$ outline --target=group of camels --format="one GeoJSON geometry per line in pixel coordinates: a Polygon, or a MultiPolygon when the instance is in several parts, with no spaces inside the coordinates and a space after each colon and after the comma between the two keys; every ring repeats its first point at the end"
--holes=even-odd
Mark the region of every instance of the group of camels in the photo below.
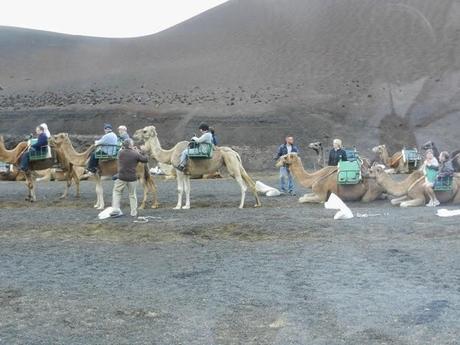
{"type": "MultiPolygon", "coordinates": [[[[390,173],[408,171],[404,161],[402,151],[390,156],[384,144],[372,148],[373,152],[378,154],[382,164],[376,162],[363,164],[363,172],[361,181],[353,185],[341,185],[337,183],[338,166],[328,166],[314,172],[310,173],[305,170],[299,156],[293,152],[284,156],[277,161],[276,166],[288,166],[296,180],[299,184],[313,191],[299,198],[300,203],[324,203],[333,192],[345,201],[355,201],[370,202],[382,198],[386,195],[392,196],[391,203],[403,207],[424,206],[426,201],[425,188],[425,177],[423,171],[419,169],[412,171],[404,180],[399,181],[392,178],[390,173]]],[[[460,203],[460,176],[456,173],[453,178],[452,189],[434,192],[441,203],[460,203]]],[[[452,161],[456,171],[460,173],[460,150],[452,153],[452,161]]],[[[421,146],[423,150],[431,149],[440,156],[434,143],[430,141],[421,146]]],[[[322,152],[321,142],[310,143],[309,148],[313,149],[318,153],[322,152]]]]}
{"type": "MultiPolygon", "coordinates": [[[[185,171],[176,170],[178,200],[175,209],[190,209],[190,177],[217,173],[222,167],[226,167],[229,173],[237,182],[241,191],[241,197],[239,208],[243,208],[245,203],[245,196],[248,186],[255,198],[255,207],[259,207],[261,203],[257,193],[255,183],[243,167],[241,158],[237,152],[228,147],[216,147],[211,159],[190,160],[185,171]],[[185,192],[185,203],[183,203],[183,196],[185,192]]],[[[67,133],[61,133],[50,137],[49,144],[55,153],[57,162],[65,172],[66,187],[64,193],[61,197],[66,197],[70,186],[75,182],[76,188],[76,196],[78,197],[80,193],[79,187],[80,177],[76,172],[76,167],[85,167],[88,159],[94,148],[94,144],[85,151],[80,153],[75,150],[67,133]]],[[[162,149],[154,126],[149,126],[135,132],[134,139],[144,142],[142,149],[151,157],[160,163],[177,166],[179,162],[181,153],[188,145],[188,141],[181,141],[169,150],[162,149]]],[[[98,209],[104,209],[105,205],[103,194],[102,177],[111,177],[117,173],[117,160],[99,160],[98,171],[94,176],[96,183],[96,203],[94,207],[98,209]]],[[[156,186],[152,177],[149,172],[148,165],[140,162],[137,167],[137,173],[138,181],[142,184],[144,193],[140,208],[145,208],[149,191],[153,196],[152,208],[158,208],[156,186]]],[[[25,174],[26,183],[28,190],[27,200],[33,202],[36,198],[34,171],[42,170],[51,168],[54,163],[54,158],[30,162],[30,168],[25,174]]],[[[0,160],[10,164],[18,165],[21,156],[27,148],[27,142],[20,142],[12,151],[5,148],[3,137],[0,136],[0,160]]]]}
{"type": "MultiPolygon", "coordinates": [[[[392,178],[388,169],[399,172],[404,168],[401,151],[391,157],[383,144],[372,149],[380,156],[382,164],[363,164],[363,172],[361,181],[353,185],[341,185],[337,183],[338,166],[327,166],[313,172],[308,172],[304,169],[300,157],[292,152],[278,159],[276,166],[288,166],[297,182],[312,191],[299,198],[300,203],[318,203],[325,202],[331,193],[337,194],[345,201],[357,201],[368,202],[382,198],[386,195],[393,195],[392,203],[403,207],[425,205],[424,176],[422,171],[416,169],[402,181],[397,181],[392,178]]],[[[247,187],[255,197],[255,208],[261,205],[255,183],[244,168],[239,154],[231,148],[218,146],[215,150],[211,159],[190,160],[185,171],[175,170],[177,182],[177,203],[174,209],[190,209],[190,177],[214,173],[225,167],[238,184],[242,193],[239,208],[244,208],[247,187]],[[185,202],[182,201],[185,192],[185,202]]],[[[67,133],[61,133],[50,137],[49,144],[54,150],[57,161],[65,173],[66,184],[62,198],[67,197],[70,186],[74,183],[76,187],[76,197],[80,194],[80,174],[77,169],[82,170],[95,146],[93,145],[83,152],[76,152],[67,133]]],[[[133,137],[136,141],[141,142],[143,151],[159,163],[178,166],[181,153],[189,143],[185,141],[178,142],[172,149],[162,149],[155,126],[148,126],[136,131],[133,137]]],[[[104,210],[105,204],[103,195],[102,178],[113,176],[117,171],[117,160],[100,160],[97,174],[93,178],[96,183],[96,199],[95,208],[104,210]]],[[[152,208],[158,208],[158,203],[155,183],[149,172],[147,164],[139,163],[137,169],[138,180],[143,187],[143,198],[139,208],[145,208],[149,192],[153,196],[152,208]]],[[[25,174],[28,193],[26,200],[32,201],[36,200],[34,171],[51,168],[54,163],[54,158],[31,162],[29,171],[25,174]]],[[[6,150],[2,136],[0,139],[0,160],[8,163],[17,165],[21,155],[27,147],[27,142],[21,142],[13,150],[6,150]]],[[[455,175],[452,190],[436,192],[440,202],[460,202],[459,177],[455,175]]],[[[322,144],[318,142],[308,145],[313,150],[322,155],[322,144]]],[[[437,150],[433,142],[428,142],[421,148],[437,150]]],[[[458,162],[456,166],[460,170],[458,162]]]]}

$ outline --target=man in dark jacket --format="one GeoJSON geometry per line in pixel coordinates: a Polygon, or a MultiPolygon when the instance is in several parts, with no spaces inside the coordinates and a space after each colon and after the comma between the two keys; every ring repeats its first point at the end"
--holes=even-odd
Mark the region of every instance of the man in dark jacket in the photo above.
{"type": "Polygon", "coordinates": [[[347,156],[346,152],[342,148],[342,141],[339,139],[334,139],[333,144],[333,148],[334,149],[330,150],[328,164],[330,166],[337,166],[340,160],[341,161],[347,161],[347,156]]]}
{"type": "Polygon", "coordinates": [[[123,214],[120,208],[120,203],[122,192],[127,187],[130,201],[131,216],[136,217],[137,215],[137,200],[136,191],[137,177],[136,170],[138,162],[146,163],[149,159],[137,150],[134,146],[132,139],[126,139],[123,143],[123,147],[119,154],[118,163],[118,178],[114,183],[112,205],[113,210],[111,214],[112,217],[121,216],[123,214]]]}
{"type": "MultiPolygon", "coordinates": [[[[292,175],[288,167],[284,166],[280,168],[280,188],[281,192],[290,194],[295,196],[295,188],[292,175]]],[[[294,143],[294,138],[291,136],[287,136],[285,139],[285,143],[279,146],[277,153],[274,160],[278,160],[280,157],[290,153],[298,153],[299,151],[298,147],[294,143]]]]}
{"type": "Polygon", "coordinates": [[[44,132],[44,128],[41,126],[37,126],[36,129],[37,138],[37,142],[31,145],[30,145],[29,149],[24,152],[21,157],[20,169],[25,172],[29,170],[30,152],[33,151],[38,151],[44,147],[48,146],[48,138],[46,134],[44,132]]]}

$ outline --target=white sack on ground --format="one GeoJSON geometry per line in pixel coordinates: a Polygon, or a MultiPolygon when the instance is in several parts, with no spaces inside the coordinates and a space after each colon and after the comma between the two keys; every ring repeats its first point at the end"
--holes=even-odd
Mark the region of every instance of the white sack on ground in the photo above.
{"type": "Polygon", "coordinates": [[[446,217],[459,216],[460,214],[460,210],[453,210],[443,209],[439,209],[437,212],[437,216],[442,217],[446,217]]]}
{"type": "Polygon", "coordinates": [[[350,219],[354,217],[352,212],[348,207],[336,194],[332,193],[329,198],[325,203],[325,209],[329,209],[340,210],[335,214],[334,219],[350,219]]]}
{"type": "Polygon", "coordinates": [[[279,190],[273,187],[271,187],[259,181],[256,181],[256,190],[257,192],[262,193],[269,197],[278,196],[281,194],[279,190]]]}
{"type": "Polygon", "coordinates": [[[110,214],[113,212],[113,208],[111,207],[107,207],[107,208],[103,210],[103,211],[98,214],[98,218],[101,219],[105,219],[110,218],[110,214]]]}

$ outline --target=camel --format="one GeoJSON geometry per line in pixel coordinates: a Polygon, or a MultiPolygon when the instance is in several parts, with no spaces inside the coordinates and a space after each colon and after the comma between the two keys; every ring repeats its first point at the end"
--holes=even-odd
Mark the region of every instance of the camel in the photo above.
{"type": "Polygon", "coordinates": [[[409,167],[403,156],[403,152],[399,151],[395,153],[390,157],[390,156],[385,144],[379,145],[372,148],[372,151],[377,154],[380,158],[383,164],[388,168],[387,172],[392,173],[409,173],[409,167]]]}
{"type": "MultiPolygon", "coordinates": [[[[85,167],[89,157],[95,146],[91,145],[85,152],[81,153],[76,152],[67,133],[60,133],[51,137],[50,143],[57,151],[61,152],[65,160],[76,167],[85,167]]],[[[105,209],[105,204],[103,194],[102,177],[111,177],[117,173],[117,160],[99,160],[98,173],[93,176],[96,182],[96,192],[97,200],[94,207],[98,209],[105,209]]],[[[152,208],[158,208],[159,204],[158,203],[155,183],[149,172],[148,164],[139,163],[136,170],[137,172],[138,181],[142,184],[144,193],[143,195],[143,199],[139,207],[141,209],[145,208],[149,190],[153,194],[153,199],[152,208]]]]}
{"type": "MultiPolygon", "coordinates": [[[[451,151],[450,155],[453,167],[455,171],[456,172],[460,172],[460,150],[456,150],[452,152],[451,151]]],[[[434,156],[438,159],[439,159],[440,152],[437,147],[433,141],[429,141],[422,145],[422,149],[426,151],[426,150],[431,149],[433,152],[434,156]]]]}
{"type": "Polygon", "coordinates": [[[317,161],[316,163],[319,169],[323,168],[325,166],[325,162],[324,149],[322,143],[318,141],[319,142],[313,142],[308,145],[308,148],[314,150],[317,156],[317,161]]]}
{"type": "MultiPolygon", "coordinates": [[[[176,169],[178,202],[174,209],[190,209],[190,175],[202,175],[214,173],[225,166],[231,175],[239,185],[241,190],[241,200],[238,208],[243,208],[245,201],[245,195],[248,185],[255,198],[256,202],[255,207],[261,206],[260,202],[253,179],[249,176],[243,166],[239,154],[230,148],[218,146],[214,150],[212,158],[208,159],[189,159],[186,169],[182,172],[176,169]],[[182,205],[182,197],[185,191],[185,205],[182,205]]],[[[188,147],[189,142],[183,141],[176,144],[173,148],[168,150],[162,149],[156,130],[155,126],[148,126],[135,132],[134,138],[139,141],[144,141],[144,149],[149,155],[160,163],[171,164],[175,167],[179,165],[180,156],[183,150],[188,147]]]]}
{"type": "Polygon", "coordinates": [[[0,160],[6,163],[13,164],[17,164],[20,157],[22,153],[26,150],[28,146],[27,142],[20,142],[14,149],[10,150],[6,149],[3,136],[0,136],[0,160]]]}
{"type": "Polygon", "coordinates": [[[301,185],[307,187],[311,187],[313,193],[309,193],[299,198],[299,202],[304,203],[318,203],[325,202],[331,193],[334,193],[345,201],[358,201],[369,202],[378,199],[383,193],[383,189],[370,177],[364,176],[362,182],[354,185],[338,185],[337,180],[338,168],[334,166],[324,168],[312,174],[308,174],[303,168],[301,161],[297,154],[291,153],[280,158],[276,164],[278,167],[284,164],[289,165],[293,174],[301,185]]]}
{"type": "MultiPolygon", "coordinates": [[[[34,202],[36,201],[35,178],[33,173],[34,171],[48,169],[52,167],[54,163],[54,158],[49,158],[41,160],[29,162],[29,170],[26,172],[24,172],[26,185],[28,189],[28,194],[26,198],[27,201],[34,202]]],[[[13,164],[16,166],[20,163],[19,161],[22,154],[27,150],[28,146],[28,142],[20,142],[13,150],[8,150],[5,148],[4,141],[3,137],[0,136],[0,159],[5,162],[13,164]]]]}
{"type": "MultiPolygon", "coordinates": [[[[24,173],[26,182],[26,185],[28,189],[28,194],[26,198],[27,201],[36,202],[35,181],[34,171],[47,169],[51,168],[54,164],[54,158],[48,158],[43,160],[33,161],[29,162],[29,170],[24,173]]],[[[21,156],[28,147],[28,142],[20,142],[15,148],[11,150],[7,150],[4,144],[4,140],[2,136],[0,136],[0,160],[15,165],[19,165],[19,161],[21,156]]]]}
{"type": "MultiPolygon", "coordinates": [[[[371,168],[371,175],[375,177],[378,184],[390,194],[398,198],[391,200],[392,205],[400,205],[400,207],[411,207],[424,206],[427,200],[425,193],[425,178],[422,171],[415,171],[404,180],[400,182],[394,181],[385,171],[382,166],[377,165],[371,168]]],[[[452,190],[448,191],[435,191],[436,196],[441,203],[445,203],[449,202],[456,203],[460,203],[460,190],[458,187],[460,183],[460,177],[456,175],[453,180],[452,190]]]]}
{"type": "Polygon", "coordinates": [[[311,188],[315,181],[327,175],[332,172],[337,170],[337,166],[328,166],[312,173],[305,171],[299,155],[295,153],[291,153],[280,157],[274,165],[278,168],[282,166],[288,166],[293,175],[298,183],[303,186],[307,188],[311,188]]]}

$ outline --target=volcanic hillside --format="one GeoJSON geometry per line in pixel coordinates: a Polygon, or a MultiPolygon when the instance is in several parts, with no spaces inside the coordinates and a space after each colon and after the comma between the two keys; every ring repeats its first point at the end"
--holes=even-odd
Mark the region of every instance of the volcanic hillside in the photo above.
{"type": "Polygon", "coordinates": [[[453,0],[232,0],[163,32],[154,35],[129,39],[90,38],[0,26],[0,133],[14,135],[29,133],[37,123],[46,121],[54,133],[62,131],[84,135],[100,134],[102,123],[126,124],[133,130],[148,124],[155,124],[165,147],[192,135],[198,123],[205,121],[216,127],[221,144],[238,147],[251,168],[269,167],[274,146],[288,133],[294,134],[305,153],[308,141],[319,140],[329,143],[332,137],[342,137],[348,146],[354,145],[366,153],[374,144],[385,143],[392,149],[419,144],[431,138],[442,148],[458,147],[456,142],[460,109],[460,2],[453,0]]]}

